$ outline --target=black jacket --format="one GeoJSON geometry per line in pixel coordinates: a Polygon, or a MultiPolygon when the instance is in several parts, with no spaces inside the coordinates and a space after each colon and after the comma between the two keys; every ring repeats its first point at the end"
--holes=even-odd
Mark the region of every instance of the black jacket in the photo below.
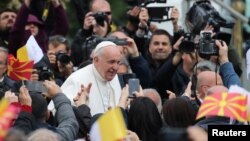
{"type": "Polygon", "coordinates": [[[0,82],[0,100],[3,96],[4,97],[5,92],[12,89],[14,85],[15,81],[11,79],[6,75],[4,75],[4,77],[3,82],[0,82]]]}

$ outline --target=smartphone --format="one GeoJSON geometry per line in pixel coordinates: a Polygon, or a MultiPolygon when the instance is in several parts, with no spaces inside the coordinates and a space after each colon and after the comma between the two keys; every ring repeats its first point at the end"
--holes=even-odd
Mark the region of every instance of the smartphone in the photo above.
{"type": "Polygon", "coordinates": [[[31,92],[46,93],[47,93],[47,88],[44,86],[42,81],[26,81],[25,84],[28,90],[31,92]]]}
{"type": "Polygon", "coordinates": [[[134,92],[139,92],[140,88],[140,83],[139,79],[135,78],[132,78],[128,80],[129,92],[129,97],[131,98],[135,98],[134,92]]]}

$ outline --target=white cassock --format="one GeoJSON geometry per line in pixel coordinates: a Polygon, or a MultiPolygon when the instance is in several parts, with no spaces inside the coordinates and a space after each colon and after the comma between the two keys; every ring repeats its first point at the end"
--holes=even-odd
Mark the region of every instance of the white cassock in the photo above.
{"type": "MultiPolygon", "coordinates": [[[[109,107],[114,107],[118,104],[121,93],[121,88],[117,74],[111,81],[107,81],[102,78],[95,68],[93,64],[91,64],[79,70],[78,70],[69,76],[66,81],[65,81],[61,87],[63,93],[70,99],[72,104],[74,105],[73,99],[81,89],[81,85],[82,83],[85,87],[90,83],[92,83],[92,86],[90,90],[88,106],[90,107],[92,116],[99,113],[103,113],[107,111],[109,107]]],[[[51,105],[49,105],[49,109],[51,109],[51,105]]]]}

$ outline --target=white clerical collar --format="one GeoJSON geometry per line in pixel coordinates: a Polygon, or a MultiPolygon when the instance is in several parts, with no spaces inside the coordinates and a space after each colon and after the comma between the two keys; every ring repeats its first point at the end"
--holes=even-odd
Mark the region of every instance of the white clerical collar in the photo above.
{"type": "Polygon", "coordinates": [[[94,78],[95,77],[99,80],[101,80],[101,82],[106,82],[108,81],[104,79],[99,73],[95,67],[94,63],[92,69],[93,67],[94,76],[95,74],[94,78]]]}

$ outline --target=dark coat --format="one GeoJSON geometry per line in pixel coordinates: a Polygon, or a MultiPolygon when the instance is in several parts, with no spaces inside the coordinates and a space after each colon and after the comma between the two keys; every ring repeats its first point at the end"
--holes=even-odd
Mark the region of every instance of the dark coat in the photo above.
{"type": "Polygon", "coordinates": [[[0,100],[3,96],[4,97],[5,92],[13,88],[15,81],[11,79],[6,75],[4,75],[4,77],[3,82],[0,82],[0,100]]]}
{"type": "MultiPolygon", "coordinates": [[[[30,31],[25,30],[25,26],[27,22],[28,17],[31,11],[30,10],[30,9],[23,4],[18,13],[15,24],[10,32],[9,43],[9,53],[14,55],[15,57],[16,55],[16,51],[20,48],[25,45],[31,33],[30,31]]],[[[45,31],[46,31],[45,27],[41,25],[39,27],[39,31],[35,38],[38,44],[44,53],[48,52],[47,51],[48,41],[48,37],[52,35],[59,35],[66,36],[66,33],[67,35],[69,29],[69,25],[66,14],[62,6],[61,5],[56,8],[54,8],[55,20],[53,31],[49,34],[51,35],[47,35],[45,31]]]]}

